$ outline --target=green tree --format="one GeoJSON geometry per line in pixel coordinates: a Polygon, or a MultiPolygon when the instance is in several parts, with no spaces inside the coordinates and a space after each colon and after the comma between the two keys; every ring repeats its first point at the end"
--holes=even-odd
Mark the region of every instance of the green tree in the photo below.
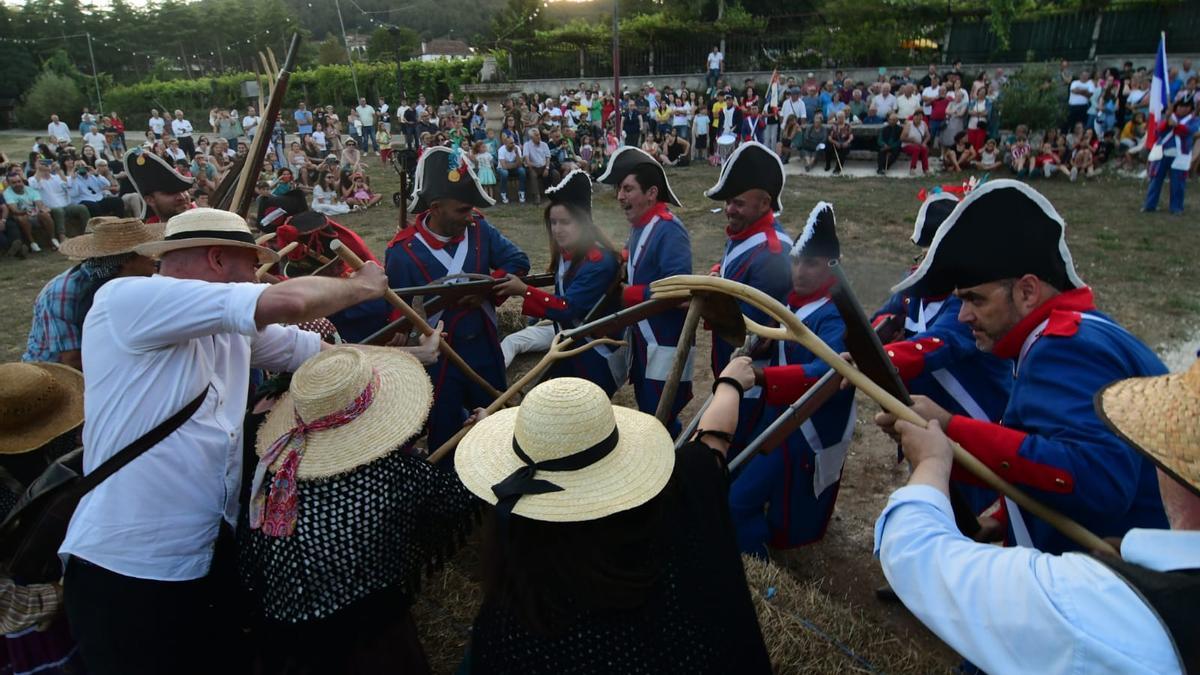
{"type": "Polygon", "coordinates": [[[1027,64],[1010,76],[998,101],[1001,123],[1010,129],[1018,124],[1027,124],[1034,132],[1059,127],[1064,120],[1066,111],[1061,90],[1056,84],[1057,67],[1050,64],[1027,64]]]}
{"type": "Polygon", "coordinates": [[[58,114],[61,119],[68,120],[74,118],[79,110],[86,104],[86,99],[75,81],[69,77],[46,69],[37,79],[26,94],[16,112],[18,123],[25,128],[40,128],[46,125],[51,114],[58,114]]]}
{"type": "Polygon", "coordinates": [[[379,27],[372,33],[367,46],[368,59],[372,61],[395,60],[404,60],[412,57],[420,48],[421,37],[417,32],[409,28],[401,26],[399,27],[379,27]]]}
{"type": "Polygon", "coordinates": [[[345,49],[337,36],[330,34],[319,45],[317,60],[320,65],[332,65],[347,62],[345,49]]]}

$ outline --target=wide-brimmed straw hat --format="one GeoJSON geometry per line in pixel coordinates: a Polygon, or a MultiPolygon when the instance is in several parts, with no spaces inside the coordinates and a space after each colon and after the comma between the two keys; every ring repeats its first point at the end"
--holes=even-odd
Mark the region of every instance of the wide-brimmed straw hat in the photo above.
{"type": "Polygon", "coordinates": [[[84,417],[83,396],[83,373],[62,364],[45,362],[31,363],[15,362],[0,364],[0,454],[19,454],[35,450],[61,435],[79,426],[84,417]]]}
{"type": "MultiPolygon", "coordinates": [[[[305,362],[293,375],[289,391],[280,398],[259,429],[256,441],[256,452],[261,458],[273,444],[297,426],[297,419],[306,424],[337,414],[352,405],[371,384],[371,400],[361,413],[338,426],[308,431],[305,436],[305,448],[297,470],[297,479],[321,479],[344,473],[384,456],[414,437],[422,428],[432,403],[432,386],[424,367],[411,355],[392,348],[344,346],[327,350],[305,362]]],[[[286,455],[282,453],[270,470],[275,471],[286,455]]]]}
{"type": "Polygon", "coordinates": [[[1155,377],[1130,378],[1113,383],[1096,394],[1095,405],[1098,415],[1117,434],[1145,455],[1162,470],[1200,496],[1200,360],[1196,360],[1186,372],[1155,377]]]}
{"type": "Polygon", "coordinates": [[[161,240],[164,236],[165,224],[161,223],[146,224],[141,219],[131,218],[97,217],[89,220],[87,225],[88,233],[68,239],[61,244],[59,252],[75,260],[112,256],[133,252],[136,247],[142,244],[161,240]]]}
{"type": "Polygon", "coordinates": [[[462,440],[455,454],[455,468],[461,481],[476,496],[520,516],[538,521],[571,522],[594,520],[640,506],[660,493],[671,477],[675,459],[673,442],[667,430],[651,415],[611,404],[601,387],[579,378],[556,378],[533,388],[518,408],[499,411],[478,423],[462,440]]]}
{"type": "Polygon", "coordinates": [[[157,258],[170,251],[196,247],[225,246],[251,249],[257,251],[260,262],[264,264],[278,262],[278,256],[275,251],[258,245],[245,220],[235,213],[211,208],[194,208],[172,217],[166,224],[163,240],[140,245],[135,248],[135,252],[148,257],[157,258]]]}

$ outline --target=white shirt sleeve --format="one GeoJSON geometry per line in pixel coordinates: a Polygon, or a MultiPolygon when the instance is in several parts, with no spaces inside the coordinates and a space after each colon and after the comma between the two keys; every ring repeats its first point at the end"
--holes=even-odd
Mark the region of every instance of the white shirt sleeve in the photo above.
{"type": "Polygon", "coordinates": [[[894,492],[875,526],[875,550],[889,583],[910,611],[952,648],[988,673],[1078,673],[1083,672],[1180,673],[1172,642],[1153,613],[1123,581],[1101,563],[1084,554],[1049,555],[1029,548],[1001,548],[971,541],[956,530],[949,499],[931,486],[911,485],[894,492]]]}
{"type": "Polygon", "coordinates": [[[251,366],[274,371],[294,372],[308,359],[320,352],[321,345],[320,334],[302,330],[295,326],[285,326],[272,323],[252,337],[251,350],[251,366]]]}
{"type": "Polygon", "coordinates": [[[104,285],[96,295],[95,304],[106,303],[113,339],[131,351],[144,351],[209,335],[233,333],[254,337],[258,334],[255,315],[258,299],[268,286],[264,284],[242,283],[214,283],[157,276],[117,279],[104,285]]]}

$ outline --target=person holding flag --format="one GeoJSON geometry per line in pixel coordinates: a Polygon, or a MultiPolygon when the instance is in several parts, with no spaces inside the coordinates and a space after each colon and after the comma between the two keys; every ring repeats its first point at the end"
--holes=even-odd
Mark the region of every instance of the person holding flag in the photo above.
{"type": "Polygon", "coordinates": [[[1177,100],[1167,112],[1168,84],[1164,35],[1161,39],[1152,82],[1146,145],[1151,148],[1149,173],[1150,183],[1142,210],[1149,213],[1157,210],[1164,181],[1170,176],[1170,213],[1178,215],[1183,213],[1185,187],[1192,160],[1192,149],[1200,129],[1200,122],[1194,114],[1195,100],[1187,97],[1177,100]]]}
{"type": "Polygon", "coordinates": [[[766,122],[764,137],[764,145],[771,149],[775,149],[779,139],[780,127],[782,120],[780,116],[781,82],[777,68],[773,73],[766,93],[764,106],[762,111],[766,122]]]}

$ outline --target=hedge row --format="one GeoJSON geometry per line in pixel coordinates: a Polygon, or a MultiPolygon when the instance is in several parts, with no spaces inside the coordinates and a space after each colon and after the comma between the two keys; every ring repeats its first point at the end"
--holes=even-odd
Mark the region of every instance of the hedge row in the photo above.
{"type": "MultiPolygon", "coordinates": [[[[256,78],[253,73],[235,73],[215,77],[162,81],[147,81],[131,85],[115,87],[104,94],[104,107],[135,119],[151,108],[171,110],[183,109],[193,116],[200,114],[207,120],[207,111],[213,107],[236,107],[239,111],[255,101],[242,97],[241,84],[256,78]]],[[[431,101],[439,101],[465,84],[477,82],[483,59],[479,57],[460,61],[407,61],[399,63],[399,74],[396,62],[355,63],[358,92],[373,103],[381,96],[394,105],[399,101],[402,86],[410,98],[422,93],[431,101]]],[[[333,105],[340,109],[356,103],[354,80],[349,65],[327,65],[292,73],[284,103],[285,108],[292,108],[302,99],[313,105],[333,105]]]]}

